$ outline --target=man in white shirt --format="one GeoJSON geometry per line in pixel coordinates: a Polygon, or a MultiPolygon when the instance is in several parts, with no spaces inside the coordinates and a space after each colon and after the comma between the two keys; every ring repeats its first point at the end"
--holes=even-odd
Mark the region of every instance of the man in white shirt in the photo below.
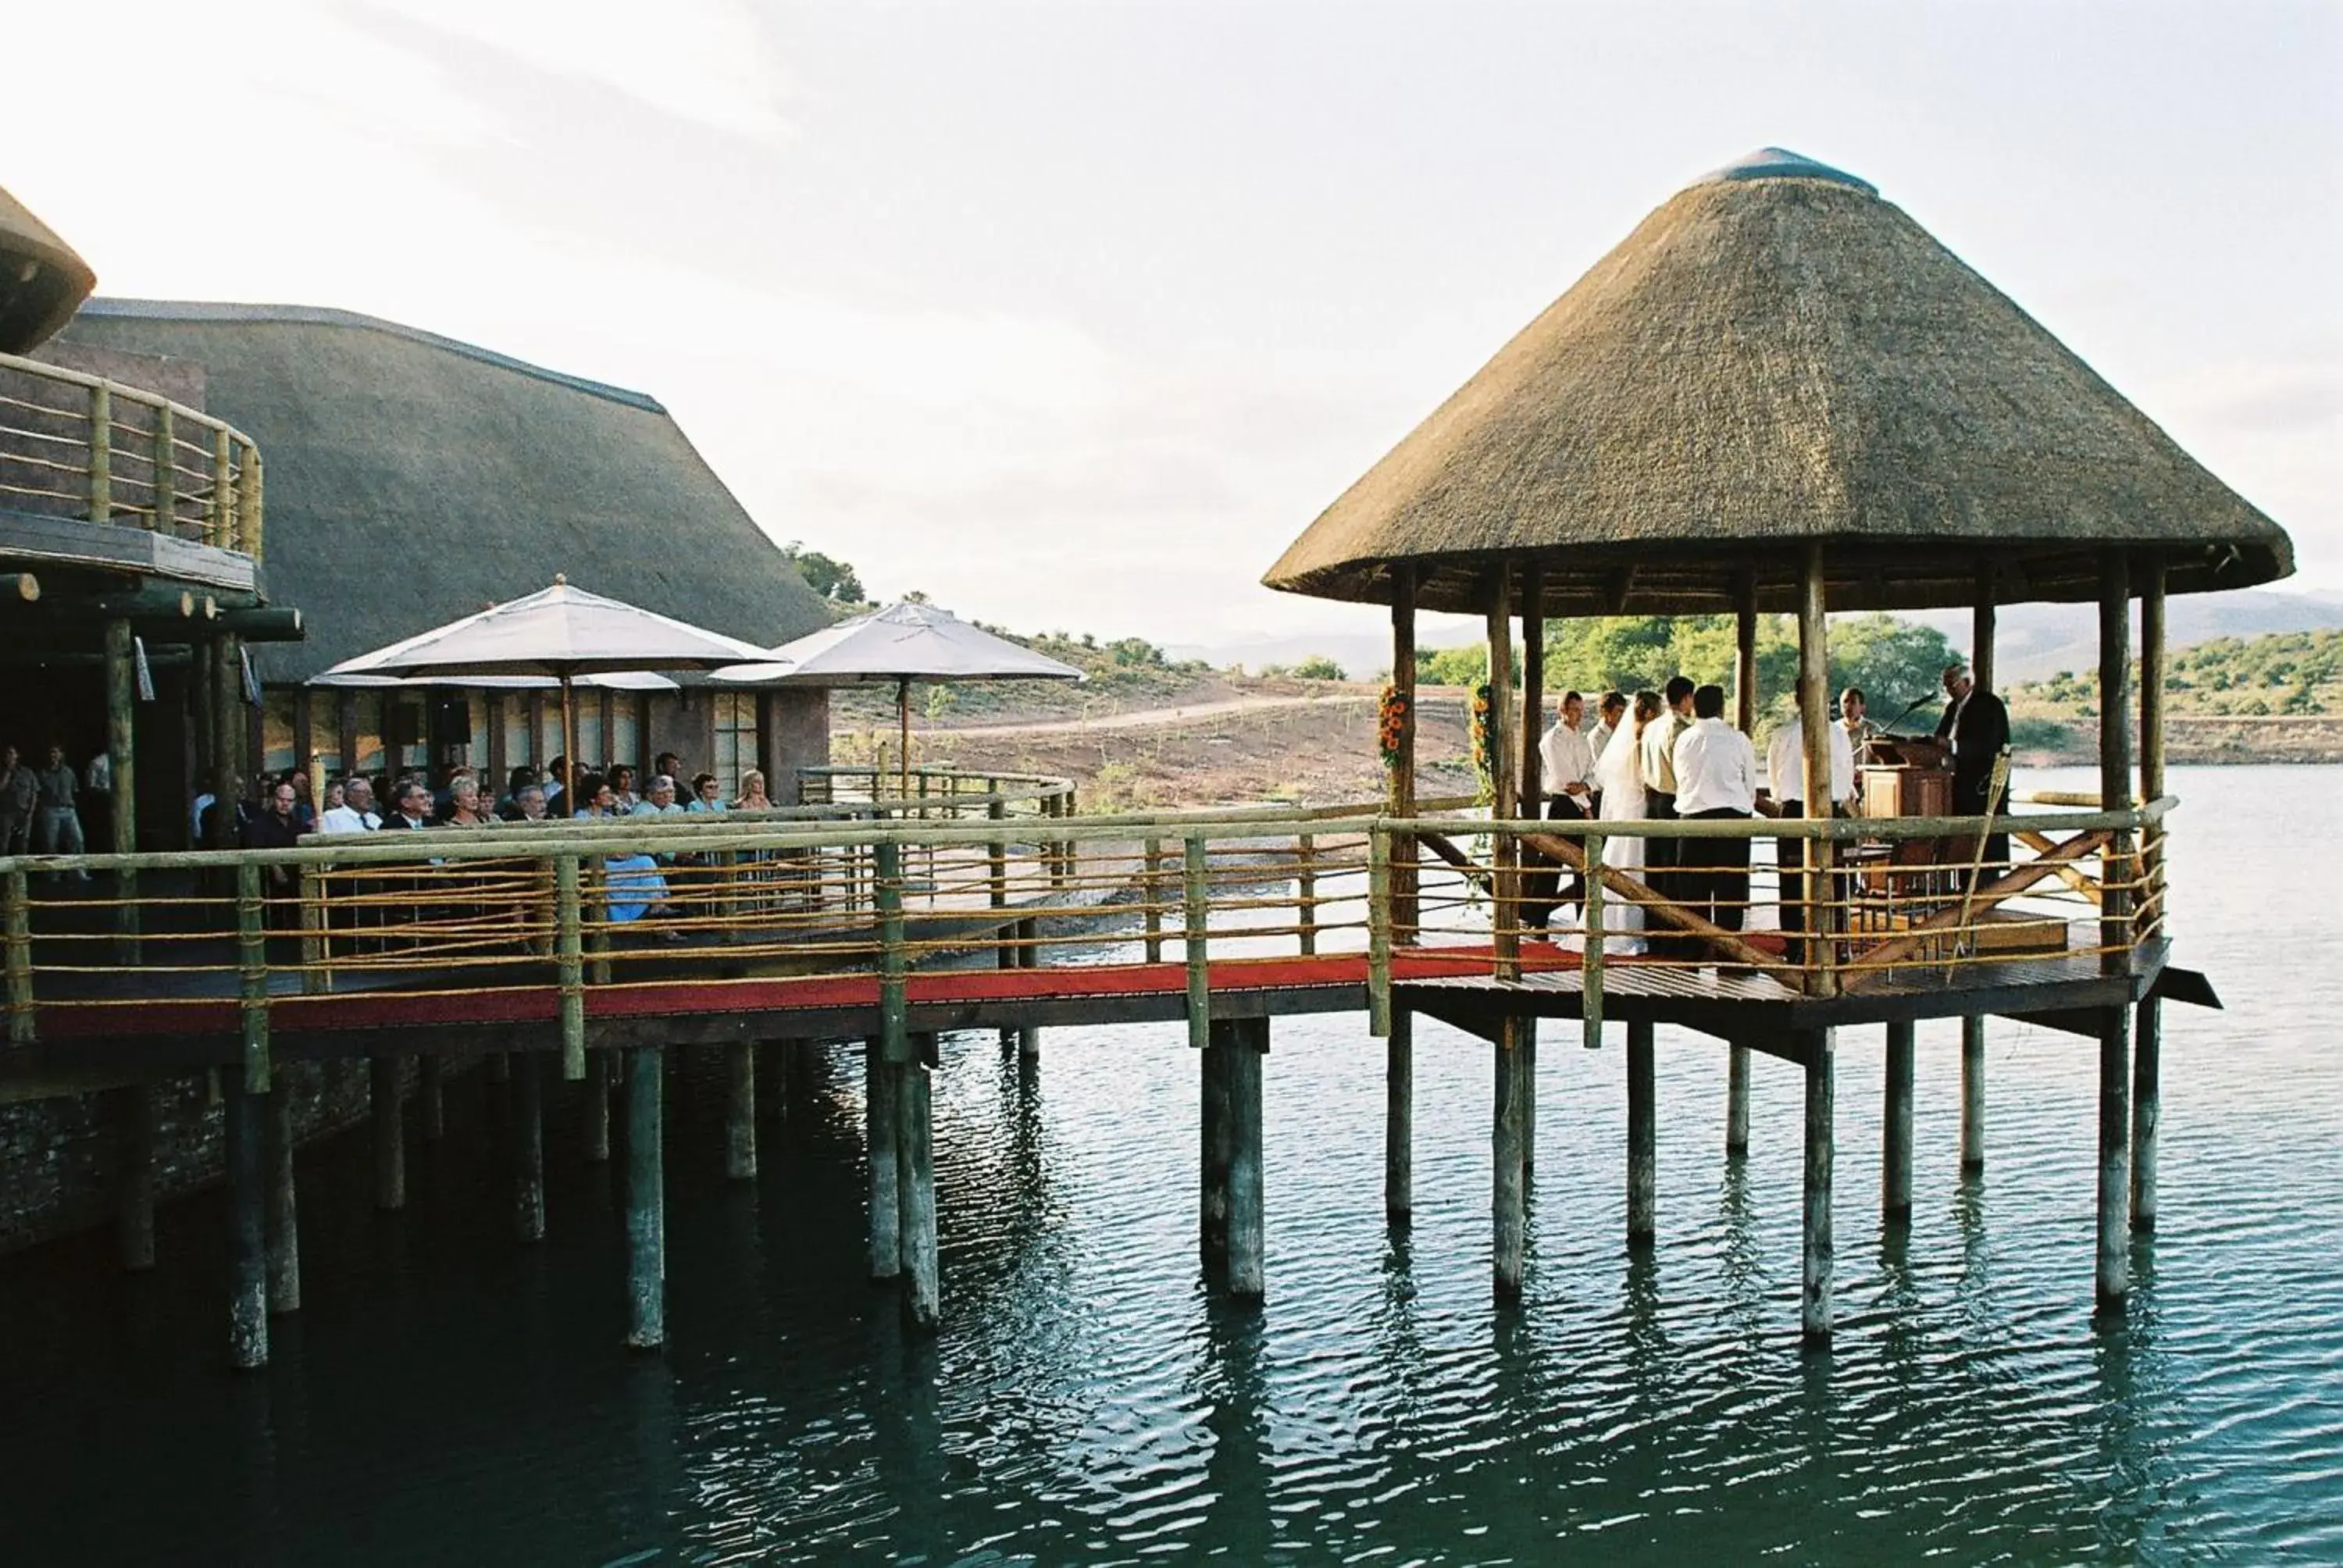
{"type": "MultiPolygon", "coordinates": [[[[1855,778],[1853,743],[1847,729],[1838,722],[1825,726],[1829,738],[1831,811],[1810,813],[1805,810],[1803,712],[1794,704],[1789,719],[1775,730],[1769,746],[1770,790],[1781,818],[1839,815],[1853,799],[1855,778]]],[[[1780,925],[1785,932],[1799,932],[1809,926],[1803,839],[1785,837],[1775,840],[1779,880],[1780,925]]],[[[1793,936],[1787,950],[1792,961],[1803,961],[1803,943],[1793,936]]]]}
{"type": "Polygon", "coordinates": [[[1593,758],[1599,761],[1608,743],[1620,726],[1628,708],[1628,700],[1624,693],[1614,689],[1604,693],[1598,705],[1599,721],[1588,739],[1593,758]]]}
{"type": "MultiPolygon", "coordinates": [[[[1688,820],[1746,819],[1755,813],[1756,763],[1750,739],[1722,719],[1726,696],[1721,685],[1699,687],[1692,699],[1694,719],[1675,742],[1673,758],[1677,816],[1688,820]]],[[[1741,930],[1749,891],[1749,838],[1735,836],[1680,839],[1677,896],[1682,903],[1725,930],[1741,930]]]]}
{"type": "MultiPolygon", "coordinates": [[[[1581,692],[1566,691],[1560,705],[1558,722],[1545,733],[1540,744],[1541,784],[1548,820],[1583,820],[1591,815],[1594,755],[1582,729],[1585,707],[1581,692]]],[[[1583,879],[1574,874],[1568,888],[1563,889],[1559,871],[1536,871],[1524,892],[1523,919],[1532,927],[1544,928],[1558,904],[1580,902],[1584,896],[1583,879]]]]}
{"type": "MultiPolygon", "coordinates": [[[[1679,814],[1676,798],[1678,784],[1674,760],[1674,746],[1692,722],[1695,683],[1680,675],[1670,678],[1664,687],[1664,711],[1642,729],[1639,769],[1645,794],[1645,817],[1658,820],[1674,819],[1679,814]]],[[[1654,890],[1674,899],[1681,896],[1676,881],[1676,868],[1683,863],[1683,840],[1657,836],[1645,841],[1645,881],[1654,890]]],[[[1686,942],[1672,932],[1654,931],[1647,939],[1647,950],[1654,955],[1696,953],[1699,944],[1686,942]]]]}
{"type": "Polygon", "coordinates": [[[327,810],[319,818],[318,831],[326,833],[343,833],[377,830],[382,827],[382,819],[372,810],[371,785],[365,777],[354,775],[346,781],[344,788],[344,804],[327,810]]]}

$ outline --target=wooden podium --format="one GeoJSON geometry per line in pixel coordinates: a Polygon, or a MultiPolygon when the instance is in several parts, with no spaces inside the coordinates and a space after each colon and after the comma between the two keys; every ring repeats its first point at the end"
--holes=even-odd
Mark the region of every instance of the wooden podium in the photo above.
{"type": "MultiPolygon", "coordinates": [[[[1860,776],[1858,815],[1867,819],[1938,817],[1953,815],[1953,778],[1945,747],[1931,739],[1885,737],[1870,741],[1860,776]]],[[[1894,899],[1929,892],[1928,872],[1957,860],[1966,863],[1967,845],[1946,839],[1902,839],[1860,846],[1850,857],[1859,868],[1865,890],[1894,899]]]]}

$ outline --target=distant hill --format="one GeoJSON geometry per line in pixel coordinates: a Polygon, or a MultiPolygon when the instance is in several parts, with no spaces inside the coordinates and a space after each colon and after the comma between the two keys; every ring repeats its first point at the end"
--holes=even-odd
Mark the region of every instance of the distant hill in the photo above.
{"type": "MultiPolygon", "coordinates": [[[[2167,604],[2167,644],[2180,648],[2221,638],[2247,638],[2272,634],[2317,631],[2343,628],[2343,597],[2249,589],[2226,593],[2174,597],[2167,604]]],[[[2092,605],[2025,604],[2002,608],[1996,619],[1996,680],[2004,684],[2041,679],[2062,671],[2079,673],[2096,670],[2097,660],[2097,610],[2092,605]]],[[[1966,610],[1910,612],[1907,618],[1938,628],[1966,652],[1973,619],[1966,610]]]]}

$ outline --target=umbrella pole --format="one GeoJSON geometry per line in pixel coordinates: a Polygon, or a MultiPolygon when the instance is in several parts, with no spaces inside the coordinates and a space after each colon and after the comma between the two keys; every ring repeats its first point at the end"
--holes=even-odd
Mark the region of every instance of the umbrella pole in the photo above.
{"type": "Polygon", "coordinates": [[[573,783],[576,774],[573,726],[573,693],[572,678],[565,673],[560,678],[563,760],[562,799],[565,811],[574,818],[578,809],[573,783]]]}
{"type": "Polygon", "coordinates": [[[899,678],[899,797],[907,802],[910,793],[909,787],[910,712],[910,678],[899,678]]]}

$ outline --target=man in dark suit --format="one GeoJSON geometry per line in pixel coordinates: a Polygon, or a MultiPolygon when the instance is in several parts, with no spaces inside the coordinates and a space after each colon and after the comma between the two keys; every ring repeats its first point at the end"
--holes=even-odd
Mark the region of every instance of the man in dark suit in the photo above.
{"type": "MultiPolygon", "coordinates": [[[[1972,671],[1966,664],[1953,664],[1944,670],[1942,678],[1948,703],[1935,734],[1950,747],[1953,776],[1953,813],[1974,817],[2003,810],[2006,801],[1992,799],[1992,776],[1996,760],[2008,749],[2010,734],[2006,707],[1996,696],[1976,686],[1972,671]]],[[[1996,832],[1985,840],[1983,880],[1991,881],[2009,858],[2007,835],[1996,832]]]]}

